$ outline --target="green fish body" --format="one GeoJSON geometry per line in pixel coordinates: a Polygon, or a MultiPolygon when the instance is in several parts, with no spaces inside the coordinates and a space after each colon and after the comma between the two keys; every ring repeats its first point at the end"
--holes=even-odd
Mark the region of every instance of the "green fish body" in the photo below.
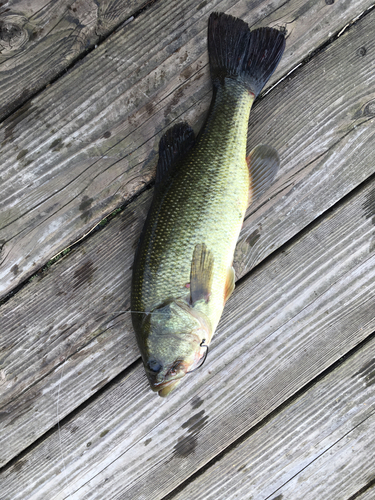
{"type": "Polygon", "coordinates": [[[154,198],[138,246],[133,267],[132,294],[132,319],[146,372],[152,389],[164,397],[177,385],[186,374],[196,368],[207,353],[208,346],[219,321],[226,301],[234,288],[233,255],[246,210],[252,199],[270,184],[278,168],[277,152],[266,146],[257,146],[246,160],[247,131],[250,112],[253,101],[277,65],[284,47],[284,38],[278,31],[266,28],[250,32],[246,23],[225,14],[211,14],[208,35],[211,72],[214,88],[213,98],[207,119],[197,138],[187,124],[178,124],[167,132],[160,143],[154,198]],[[271,51],[266,60],[263,54],[271,51]]]}

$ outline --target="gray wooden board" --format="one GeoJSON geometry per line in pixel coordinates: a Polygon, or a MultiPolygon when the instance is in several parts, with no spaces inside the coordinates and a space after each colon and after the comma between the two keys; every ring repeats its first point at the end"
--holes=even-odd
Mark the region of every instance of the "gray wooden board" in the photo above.
{"type": "MultiPolygon", "coordinates": [[[[124,498],[129,499],[160,498],[172,490],[318,375],[372,333],[375,328],[375,277],[374,204],[375,181],[374,179],[325,216],[305,233],[256,270],[240,285],[231,298],[218,331],[213,340],[209,358],[204,367],[187,378],[178,390],[165,399],[151,393],[140,362],[132,367],[116,382],[1,474],[4,499],[75,498],[124,498]]],[[[61,383],[54,394],[48,393],[49,409],[44,401],[41,411],[58,413],[68,397],[64,391],[70,366],[60,366],[61,383]]],[[[16,447],[21,427],[21,421],[14,428],[11,446],[16,447]]],[[[85,365],[85,369],[96,371],[105,364],[85,365]]],[[[5,430],[13,431],[5,416],[5,430]]],[[[70,384],[76,383],[71,373],[70,384]]],[[[29,417],[26,425],[33,425],[29,417]]]]}
{"type": "MultiPolygon", "coordinates": [[[[50,275],[39,281],[35,280],[1,308],[5,333],[1,346],[3,351],[1,371],[2,415],[6,428],[2,458],[4,463],[19,452],[90,396],[138,357],[129,317],[110,314],[129,307],[130,268],[133,258],[134,246],[144,220],[150,196],[146,193],[128,207],[118,220],[86,242],[80,249],[53,269],[50,275]],[[56,402],[54,395],[59,394],[59,415],[55,412],[56,402]]],[[[274,196],[270,201],[260,200],[258,207],[247,220],[238,245],[235,266],[240,276],[319,214],[374,170],[371,118],[359,118],[359,120],[340,142],[330,148],[327,153],[300,171],[284,169],[293,179],[285,180],[282,175],[274,188],[274,196]],[[290,192],[286,194],[282,186],[289,183],[290,192]]],[[[351,38],[349,33],[335,42],[336,50],[326,52],[309,70],[301,71],[293,86],[303,88],[323,71],[330,76],[326,58],[338,61],[342,43],[345,47],[351,38]]],[[[371,18],[368,16],[355,27],[351,36],[362,44],[371,31],[371,18]]],[[[275,107],[286,97],[288,82],[279,94],[274,92],[261,102],[258,108],[271,101],[270,108],[275,107]]],[[[338,129],[343,128],[343,122],[333,120],[327,134],[333,136],[335,124],[338,129]]],[[[368,91],[366,82],[365,88],[356,87],[356,99],[368,91]]],[[[278,120],[288,122],[288,107],[278,120]]],[[[327,106],[328,113],[334,115],[334,107],[327,106]]],[[[296,132],[293,127],[289,141],[296,132]]],[[[320,142],[326,140],[322,132],[320,142]]]]}
{"type": "Polygon", "coordinates": [[[101,37],[108,35],[115,27],[128,18],[147,2],[143,0],[128,0],[122,3],[115,0],[60,0],[52,2],[44,0],[23,0],[16,2],[10,1],[1,2],[0,11],[0,121],[16,109],[63,71],[76,59],[97,43],[101,37]]]}
{"type": "Polygon", "coordinates": [[[299,397],[253,433],[248,438],[205,471],[172,498],[176,500],[191,499],[217,500],[222,499],[273,500],[311,498],[316,499],[343,500],[348,499],[367,485],[374,477],[375,443],[374,439],[375,395],[374,387],[375,375],[375,338],[299,397]]]}
{"type": "MultiPolygon", "coordinates": [[[[198,127],[208,107],[210,97],[206,45],[207,17],[212,10],[223,10],[239,16],[252,23],[290,28],[286,51],[270,85],[297,65],[301,60],[371,4],[370,0],[339,2],[329,5],[318,0],[307,3],[303,1],[258,0],[249,11],[248,2],[231,0],[209,2],[185,1],[183,10],[179,0],[158,2],[103,43],[63,78],[56,82],[6,120],[0,128],[1,159],[0,176],[0,247],[0,294],[4,295],[38,269],[53,256],[85,233],[105,215],[137,193],[154,175],[156,150],[161,134],[174,120],[186,120],[198,127]]],[[[350,79],[341,78],[342,70],[331,61],[330,78],[325,80],[320,72],[318,79],[320,83],[318,96],[305,89],[292,89],[307,102],[303,115],[298,109],[296,96],[284,88],[284,111],[289,104],[288,121],[281,128],[275,117],[270,121],[254,118],[251,124],[257,129],[256,140],[275,140],[275,146],[281,148],[282,160],[290,161],[294,143],[298,144],[299,152],[289,166],[294,175],[320,154],[326,152],[353,128],[365,120],[362,111],[374,96],[369,89],[373,78],[371,51],[373,40],[368,32],[360,41],[368,46],[367,57],[358,56],[358,42],[352,35],[345,51],[345,70],[352,68],[350,79]],[[343,120],[342,129],[331,135],[322,143],[319,138],[322,118],[328,123],[326,131],[338,117],[325,114],[325,108],[335,101],[340,104],[338,95],[351,91],[348,103],[341,102],[341,109],[334,108],[343,120]],[[357,87],[364,89],[359,96],[353,91],[357,87]],[[365,77],[367,81],[366,91],[362,84],[365,77]],[[302,133],[294,126],[297,120],[302,133]]]]}
{"type": "Polygon", "coordinates": [[[375,497],[375,487],[373,484],[372,487],[371,487],[361,494],[355,497],[355,500],[373,500],[375,497]]]}

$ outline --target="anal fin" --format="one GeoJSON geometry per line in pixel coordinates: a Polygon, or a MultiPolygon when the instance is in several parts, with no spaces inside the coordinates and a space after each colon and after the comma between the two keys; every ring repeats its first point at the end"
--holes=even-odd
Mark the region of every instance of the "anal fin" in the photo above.
{"type": "Polygon", "coordinates": [[[257,145],[250,153],[246,160],[248,164],[250,178],[249,205],[253,202],[265,191],[266,191],[271,184],[280,166],[280,160],[277,151],[272,147],[265,145],[257,145]]]}
{"type": "Polygon", "coordinates": [[[195,303],[203,299],[208,303],[210,295],[213,277],[213,268],[214,260],[212,252],[207,249],[206,245],[203,243],[195,246],[192,259],[190,281],[190,302],[193,307],[195,303]]]}
{"type": "Polygon", "coordinates": [[[233,292],[235,288],[235,272],[233,267],[230,267],[228,271],[225,285],[224,296],[224,305],[233,292]]]}

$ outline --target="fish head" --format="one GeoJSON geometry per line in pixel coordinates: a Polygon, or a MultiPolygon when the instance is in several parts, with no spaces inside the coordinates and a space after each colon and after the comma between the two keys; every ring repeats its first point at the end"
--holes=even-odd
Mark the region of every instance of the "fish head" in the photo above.
{"type": "Polygon", "coordinates": [[[186,302],[173,301],[155,310],[147,316],[148,328],[148,333],[143,360],[147,376],[152,390],[159,393],[163,397],[169,394],[180,382],[185,375],[198,367],[202,358],[207,352],[206,347],[211,337],[210,324],[208,319],[204,315],[193,310],[186,302]]]}

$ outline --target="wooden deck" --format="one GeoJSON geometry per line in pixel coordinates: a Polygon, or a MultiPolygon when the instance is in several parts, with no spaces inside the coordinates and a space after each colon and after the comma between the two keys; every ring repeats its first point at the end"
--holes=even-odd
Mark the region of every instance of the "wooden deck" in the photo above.
{"type": "Polygon", "coordinates": [[[213,500],[375,500],[375,11],[373,0],[198,0],[118,0],[19,0],[0,3],[0,423],[0,500],[126,499],[213,500]],[[159,398],[148,387],[128,314],[131,270],[135,246],[151,199],[159,138],[172,123],[186,120],[198,131],[207,111],[211,95],[206,44],[207,18],[212,11],[224,11],[246,20],[252,26],[272,26],[285,29],[288,41],[281,63],[251,113],[248,146],[266,142],[279,150],[282,165],[274,185],[248,211],[235,254],[237,287],[227,305],[204,367],[188,377],[167,399],[159,398]]]}

